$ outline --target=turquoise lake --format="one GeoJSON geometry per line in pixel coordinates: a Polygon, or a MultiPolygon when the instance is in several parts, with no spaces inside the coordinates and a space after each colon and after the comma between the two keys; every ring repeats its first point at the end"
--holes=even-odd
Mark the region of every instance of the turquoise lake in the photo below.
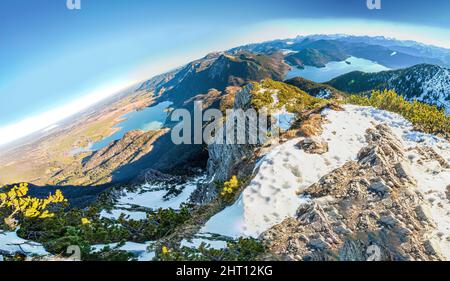
{"type": "Polygon", "coordinates": [[[168,116],[166,109],[173,103],[169,102],[162,102],[154,106],[145,108],[144,110],[139,111],[135,111],[127,114],[122,117],[124,120],[115,127],[120,129],[110,136],[105,138],[102,140],[93,144],[87,149],[91,151],[96,151],[103,148],[113,141],[121,139],[126,133],[133,130],[137,130],[148,131],[161,129],[164,125],[168,116]]]}
{"type": "Polygon", "coordinates": [[[301,69],[293,67],[287,74],[285,79],[290,79],[299,76],[310,80],[316,82],[320,83],[329,81],[336,77],[353,71],[374,72],[388,70],[390,69],[377,63],[369,60],[353,57],[349,57],[346,61],[336,62],[331,62],[327,64],[325,68],[319,68],[310,66],[306,66],[305,69],[301,69]]]}

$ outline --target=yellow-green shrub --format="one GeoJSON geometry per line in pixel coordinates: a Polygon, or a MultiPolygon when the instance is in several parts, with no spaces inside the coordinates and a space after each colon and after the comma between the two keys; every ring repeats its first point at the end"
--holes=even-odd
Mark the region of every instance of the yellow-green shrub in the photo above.
{"type": "Polygon", "coordinates": [[[234,192],[239,189],[239,182],[236,176],[232,176],[232,178],[228,181],[224,182],[223,187],[221,192],[221,196],[227,197],[226,196],[236,193],[234,192]]]}
{"type": "Polygon", "coordinates": [[[7,187],[0,188],[0,210],[6,212],[6,217],[3,221],[13,229],[15,226],[15,216],[21,214],[27,218],[39,218],[43,219],[55,216],[47,208],[52,204],[61,203],[67,201],[60,190],[56,190],[55,194],[43,199],[27,196],[28,192],[28,183],[22,183],[11,188],[7,187]]]}

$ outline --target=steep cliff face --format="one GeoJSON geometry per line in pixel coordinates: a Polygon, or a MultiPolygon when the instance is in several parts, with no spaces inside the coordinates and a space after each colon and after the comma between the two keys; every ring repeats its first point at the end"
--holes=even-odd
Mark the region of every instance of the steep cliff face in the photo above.
{"type": "MultiPolygon", "coordinates": [[[[193,194],[192,199],[193,201],[201,203],[206,203],[212,200],[217,194],[217,189],[214,182],[223,182],[230,179],[231,175],[236,175],[241,178],[249,176],[253,170],[255,150],[259,145],[243,144],[220,144],[215,143],[208,145],[207,177],[208,177],[207,183],[202,186],[193,194]]],[[[253,88],[252,85],[248,85],[235,94],[233,109],[239,109],[246,110],[252,107],[252,96],[251,92],[253,88]]],[[[235,131],[244,131],[246,136],[250,136],[249,127],[241,124],[237,124],[235,131]]]]}
{"type": "MultiPolygon", "coordinates": [[[[208,162],[208,176],[213,180],[220,181],[224,181],[230,178],[235,167],[242,159],[253,156],[254,145],[217,144],[212,144],[208,146],[209,157],[208,162]]],[[[252,86],[248,86],[235,95],[234,109],[241,109],[246,110],[251,107],[251,94],[252,86]]],[[[235,131],[241,130],[245,130],[245,135],[249,134],[248,127],[239,127],[240,123],[235,131]]]]}

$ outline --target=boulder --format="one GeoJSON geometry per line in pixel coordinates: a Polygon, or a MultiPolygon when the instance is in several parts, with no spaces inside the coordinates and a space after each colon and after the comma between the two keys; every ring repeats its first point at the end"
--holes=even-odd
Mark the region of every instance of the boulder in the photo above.
{"type": "Polygon", "coordinates": [[[328,143],[322,139],[321,139],[317,137],[310,137],[302,140],[296,145],[299,148],[310,154],[323,154],[327,152],[328,152],[328,143]]]}

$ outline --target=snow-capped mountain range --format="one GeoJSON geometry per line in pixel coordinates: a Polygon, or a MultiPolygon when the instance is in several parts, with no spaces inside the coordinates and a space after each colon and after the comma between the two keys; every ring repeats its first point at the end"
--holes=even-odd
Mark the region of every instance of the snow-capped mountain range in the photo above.
{"type": "Polygon", "coordinates": [[[298,52],[305,52],[305,50],[316,50],[312,54],[317,56],[317,51],[324,53],[326,57],[331,55],[327,52],[332,52],[331,58],[341,60],[346,56],[353,56],[370,60],[378,63],[392,69],[403,68],[423,63],[438,65],[446,67],[450,67],[450,50],[443,48],[425,44],[414,41],[403,41],[381,36],[374,37],[366,36],[338,35],[317,35],[301,36],[291,39],[276,40],[237,47],[230,50],[230,52],[241,50],[246,50],[257,53],[262,53],[266,54],[279,51],[283,52],[288,55],[294,55],[298,52]]]}

